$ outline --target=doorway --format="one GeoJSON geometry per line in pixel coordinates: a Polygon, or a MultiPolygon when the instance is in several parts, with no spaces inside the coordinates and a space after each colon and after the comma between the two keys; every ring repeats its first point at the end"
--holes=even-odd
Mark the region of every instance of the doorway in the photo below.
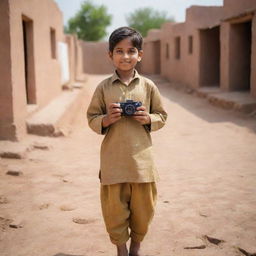
{"type": "Polygon", "coordinates": [[[155,64],[154,65],[154,73],[156,74],[160,74],[161,72],[161,47],[160,40],[156,40],[158,41],[154,41],[153,44],[154,59],[153,60],[155,64]]]}
{"type": "Polygon", "coordinates": [[[241,23],[231,24],[230,31],[231,32],[230,37],[230,68],[230,89],[233,90],[246,91],[250,91],[251,63],[252,31],[251,33],[252,28],[252,24],[251,20],[241,23]]]}
{"type": "Polygon", "coordinates": [[[35,78],[34,57],[34,49],[33,28],[33,21],[27,17],[23,15],[22,16],[22,20],[23,40],[24,58],[25,84],[26,96],[26,100],[27,104],[36,104],[36,97],[35,78]]]}
{"type": "Polygon", "coordinates": [[[200,86],[220,86],[220,27],[219,26],[209,29],[204,29],[200,30],[200,65],[199,69],[200,71],[199,82],[200,86]]]}

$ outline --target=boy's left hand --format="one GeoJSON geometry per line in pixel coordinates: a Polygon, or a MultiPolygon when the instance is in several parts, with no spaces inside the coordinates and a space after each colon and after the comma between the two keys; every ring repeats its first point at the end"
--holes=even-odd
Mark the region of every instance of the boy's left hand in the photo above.
{"type": "Polygon", "coordinates": [[[151,119],[150,118],[149,113],[146,112],[146,107],[142,106],[141,106],[137,108],[137,110],[132,117],[134,119],[141,123],[142,125],[146,125],[151,123],[151,119]]]}

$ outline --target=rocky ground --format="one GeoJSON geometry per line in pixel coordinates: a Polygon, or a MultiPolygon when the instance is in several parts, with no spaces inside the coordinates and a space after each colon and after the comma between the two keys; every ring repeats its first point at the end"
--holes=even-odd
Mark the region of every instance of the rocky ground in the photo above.
{"type": "MultiPolygon", "coordinates": [[[[158,84],[163,97],[164,103],[169,114],[167,125],[161,130],[152,134],[156,160],[161,178],[158,187],[158,202],[155,216],[148,234],[143,243],[142,256],[229,256],[256,255],[256,119],[236,112],[225,110],[212,106],[204,99],[189,95],[173,89],[165,83],[158,84]]],[[[84,100],[84,105],[78,119],[73,125],[73,131],[65,137],[54,138],[30,136],[26,139],[33,147],[25,159],[0,159],[0,256],[115,256],[115,249],[109,241],[102,219],[99,198],[99,182],[98,177],[100,144],[103,137],[92,132],[88,127],[85,118],[85,110],[96,84],[104,77],[101,76],[91,76],[86,86],[87,95],[84,100]]]]}

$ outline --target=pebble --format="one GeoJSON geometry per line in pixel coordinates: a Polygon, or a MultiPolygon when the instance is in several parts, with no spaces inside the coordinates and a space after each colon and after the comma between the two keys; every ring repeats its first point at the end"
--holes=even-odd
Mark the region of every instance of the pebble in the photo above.
{"type": "Polygon", "coordinates": [[[76,209],[75,207],[70,206],[66,205],[62,205],[61,207],[60,205],[60,210],[63,211],[72,211],[76,209]]]}
{"type": "Polygon", "coordinates": [[[19,229],[17,228],[22,228],[24,227],[20,224],[9,224],[9,227],[12,228],[19,229]]]}
{"type": "Polygon", "coordinates": [[[43,150],[49,150],[50,149],[49,146],[43,143],[38,142],[34,142],[33,144],[33,148],[43,150]]]}
{"type": "Polygon", "coordinates": [[[19,170],[8,170],[6,174],[8,175],[15,176],[19,176],[23,175],[23,172],[19,170]]]}
{"type": "Polygon", "coordinates": [[[247,256],[256,256],[256,253],[252,253],[248,252],[245,250],[239,247],[238,246],[238,250],[242,253],[247,256]]]}
{"type": "Polygon", "coordinates": [[[214,245],[219,245],[221,243],[226,241],[222,240],[216,238],[210,237],[206,235],[203,237],[205,238],[211,243],[216,244],[214,245]]]}
{"type": "Polygon", "coordinates": [[[204,245],[200,245],[198,246],[194,246],[184,247],[184,249],[204,249],[207,247],[204,245]]]}
{"type": "Polygon", "coordinates": [[[95,222],[95,220],[91,219],[92,220],[88,219],[77,218],[73,218],[73,222],[79,224],[89,224],[95,222]]]}

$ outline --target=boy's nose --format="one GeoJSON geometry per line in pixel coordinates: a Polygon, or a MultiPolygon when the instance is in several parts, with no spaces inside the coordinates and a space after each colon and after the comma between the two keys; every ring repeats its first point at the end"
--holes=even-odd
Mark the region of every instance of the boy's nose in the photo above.
{"type": "Polygon", "coordinates": [[[123,57],[125,58],[129,58],[129,54],[128,53],[124,53],[123,57]]]}

